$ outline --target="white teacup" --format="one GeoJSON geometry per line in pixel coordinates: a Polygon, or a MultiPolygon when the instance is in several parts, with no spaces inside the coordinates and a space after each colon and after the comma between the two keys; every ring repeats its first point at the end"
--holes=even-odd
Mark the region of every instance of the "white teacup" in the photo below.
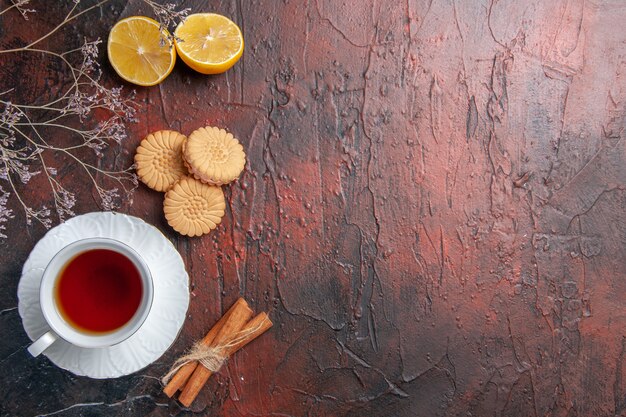
{"type": "Polygon", "coordinates": [[[115,345],[129,338],[142,326],[150,311],[153,298],[153,283],[150,271],[146,263],[136,251],[122,242],[113,239],[103,238],[89,238],[76,241],[61,249],[52,259],[46,268],[43,274],[40,287],[40,296],[41,310],[50,329],[29,346],[28,351],[34,356],[38,356],[60,338],[73,345],[85,348],[101,348],[115,345]],[[58,282],[66,265],[80,254],[95,249],[105,249],[119,253],[131,261],[139,273],[142,287],[142,293],[138,308],[132,317],[122,326],[113,331],[101,334],[83,331],[67,321],[61,313],[57,298],[55,295],[58,282]]]}

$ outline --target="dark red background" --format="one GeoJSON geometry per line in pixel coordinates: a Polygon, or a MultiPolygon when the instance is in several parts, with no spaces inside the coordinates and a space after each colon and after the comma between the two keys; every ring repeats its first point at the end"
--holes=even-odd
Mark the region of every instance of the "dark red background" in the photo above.
{"type": "MultiPolygon", "coordinates": [[[[413,0],[390,2],[378,0],[181,1],[195,12],[214,11],[229,16],[242,27],[247,45],[242,60],[226,74],[211,77],[194,73],[179,62],[168,79],[156,88],[137,88],[140,116],[123,148],[110,149],[104,160],[128,166],[138,141],[151,131],[170,127],[186,134],[206,124],[229,128],[243,143],[250,160],[239,182],[225,188],[229,207],[221,226],[209,236],[192,239],[179,236],[167,226],[162,213],[162,195],[141,186],[123,212],[136,215],[160,228],[183,254],[193,287],[188,319],[176,344],[156,363],[135,375],[105,382],[76,377],[51,365],[45,358],[31,359],[23,349],[29,343],[17,311],[16,290],[22,264],[44,229],[26,226],[21,213],[8,225],[9,238],[1,244],[0,291],[0,411],[6,416],[164,416],[168,415],[273,416],[626,416],[626,309],[626,147],[623,141],[626,122],[626,2],[619,0],[413,0]],[[162,395],[157,377],[241,295],[258,311],[269,310],[275,328],[240,353],[211,381],[189,411],[162,395]]],[[[78,47],[83,37],[105,39],[112,24],[124,16],[150,13],[139,1],[110,1],[47,44],[51,48],[78,47]]],[[[65,10],[54,2],[37,2],[27,26],[16,12],[0,17],[1,45],[21,45],[55,23],[65,10]]],[[[2,62],[3,88],[17,76],[9,68],[29,68],[36,81],[48,73],[31,57],[20,57],[15,63],[2,62]]],[[[79,213],[100,210],[92,190],[84,186],[79,213]]],[[[108,64],[101,44],[101,60],[107,84],[123,84],[108,64]]],[[[37,88],[15,92],[23,100],[35,98],[37,88]]],[[[47,193],[32,189],[34,196],[47,199],[47,193]]],[[[85,181],[71,169],[67,178],[85,181]]]]}

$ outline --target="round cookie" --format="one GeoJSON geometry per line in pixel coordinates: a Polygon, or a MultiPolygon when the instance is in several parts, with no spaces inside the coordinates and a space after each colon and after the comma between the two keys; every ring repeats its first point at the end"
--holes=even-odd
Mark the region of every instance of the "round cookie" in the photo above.
{"type": "Polygon", "coordinates": [[[246,158],[243,147],[235,137],[223,129],[208,126],[196,130],[190,134],[183,146],[183,156],[186,166],[194,177],[208,184],[224,185],[238,178],[245,166],[246,158]]]}
{"type": "Polygon", "coordinates": [[[135,160],[137,174],[140,180],[153,190],[160,191],[166,191],[182,177],[187,174],[182,157],[182,148],[185,141],[186,137],[180,133],[169,130],[162,130],[150,134],[142,140],[136,151],[135,160]]]}
{"type": "Polygon", "coordinates": [[[175,230],[181,234],[193,237],[208,233],[218,225],[224,215],[225,201],[223,192],[220,187],[205,184],[189,176],[184,176],[165,194],[164,205],[164,211],[167,222],[175,230]]]}

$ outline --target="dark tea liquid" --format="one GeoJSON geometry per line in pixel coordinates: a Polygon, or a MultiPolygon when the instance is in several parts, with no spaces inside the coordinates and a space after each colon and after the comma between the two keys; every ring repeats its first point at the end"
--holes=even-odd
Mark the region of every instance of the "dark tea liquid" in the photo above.
{"type": "Polygon", "coordinates": [[[129,322],[139,307],[143,293],[143,288],[140,273],[132,262],[125,256],[111,250],[103,249],[95,249],[81,253],[69,261],[61,272],[56,289],[57,304],[61,313],[65,320],[78,329],[90,333],[106,333],[114,331],[129,322]]]}

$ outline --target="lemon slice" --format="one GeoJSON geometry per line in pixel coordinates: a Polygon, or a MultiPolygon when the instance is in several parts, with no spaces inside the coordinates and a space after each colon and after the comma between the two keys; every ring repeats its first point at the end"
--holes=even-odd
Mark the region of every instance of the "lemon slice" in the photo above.
{"type": "Polygon", "coordinates": [[[142,16],[133,16],[118,21],[110,32],[107,46],[108,56],[111,64],[120,77],[132,83],[143,86],[150,86],[160,83],[170,74],[174,66],[176,58],[176,52],[169,37],[169,33],[165,29],[161,29],[159,23],[152,19],[142,16]]]}
{"type": "Polygon", "coordinates": [[[221,15],[210,13],[202,13],[188,16],[183,22],[179,24],[174,33],[176,49],[182,60],[193,69],[204,74],[216,74],[223,73],[234,65],[242,55],[244,47],[244,41],[240,28],[229,19],[221,15]]]}

